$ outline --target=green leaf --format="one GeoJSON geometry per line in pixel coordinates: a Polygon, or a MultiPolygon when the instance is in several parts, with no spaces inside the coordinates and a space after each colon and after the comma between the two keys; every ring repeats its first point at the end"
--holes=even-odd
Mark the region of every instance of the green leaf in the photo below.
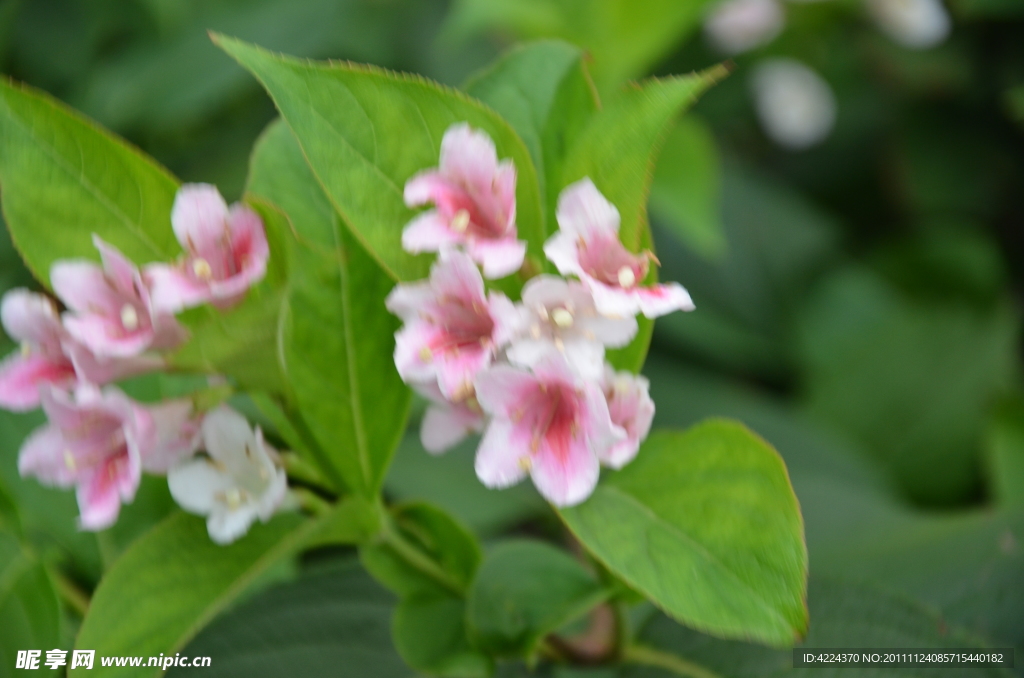
{"type": "MultiPolygon", "coordinates": [[[[813,622],[803,648],[890,648],[897,647],[946,649],[992,647],[987,641],[950,624],[931,609],[915,601],[874,587],[816,575],[810,579],[808,602],[813,622]]],[[[641,642],[680,657],[714,675],[736,678],[761,678],[765,676],[802,675],[803,670],[793,668],[793,653],[738,642],[718,640],[685,628],[660,615],[641,632],[641,642]]],[[[963,675],[964,669],[951,666],[918,669],[881,665],[871,674],[886,678],[901,678],[909,675],[954,677],[963,675]]],[[[623,673],[625,678],[654,678],[673,674],[647,666],[630,665],[623,673]]],[[[1010,678],[1014,674],[1003,667],[979,668],[973,670],[978,676],[1010,678]]],[[[824,675],[843,675],[842,670],[832,673],[825,670],[824,675]]]]}
{"type": "Polygon", "coordinates": [[[0,527],[0,627],[3,631],[0,635],[0,676],[13,675],[18,650],[35,649],[47,650],[59,647],[61,619],[59,602],[54,587],[44,566],[32,554],[25,550],[15,534],[0,527]]]}
{"type": "Polygon", "coordinates": [[[99,260],[91,239],[93,232],[119,249],[138,264],[173,258],[180,250],[170,224],[170,211],[177,188],[177,180],[147,157],[43,93],[0,79],[0,186],[3,192],[3,212],[17,247],[38,280],[48,281],[51,264],[58,259],[78,257],[99,260]]]}
{"type": "Polygon", "coordinates": [[[545,229],[536,175],[528,150],[510,126],[494,112],[465,95],[420,78],[393,74],[373,67],[309,62],[280,56],[230,38],[217,35],[216,42],[260,80],[295,135],[311,167],[342,219],[393,279],[405,280],[425,278],[432,257],[408,255],[401,247],[401,231],[415,214],[403,205],[403,186],[414,173],[437,165],[442,136],[450,125],[463,121],[490,134],[500,157],[513,159],[517,170],[517,223],[520,237],[528,241],[531,254],[540,258],[545,229]]]}
{"type": "Polygon", "coordinates": [[[667,225],[682,242],[699,254],[711,259],[721,259],[727,246],[721,212],[722,189],[721,166],[714,138],[708,125],[691,114],[680,119],[666,140],[657,165],[651,190],[650,209],[656,220],[667,225]]]}
{"type": "MultiPolygon", "coordinates": [[[[207,624],[270,567],[293,554],[331,517],[303,522],[295,515],[280,515],[267,524],[256,524],[245,537],[228,546],[220,546],[211,541],[204,521],[198,517],[180,513],[173,515],[134,543],[117,561],[97,588],[76,641],[76,648],[96,650],[98,655],[146,655],[173,654],[181,649],[207,624]]],[[[121,675],[154,676],[160,673],[159,669],[143,667],[132,671],[122,671],[121,675]]]]}
{"type": "Polygon", "coordinates": [[[460,0],[450,21],[453,30],[464,33],[489,28],[497,29],[504,33],[512,31],[525,38],[555,37],[567,40],[587,49],[593,55],[598,81],[604,91],[645,73],[700,24],[710,0],[695,0],[688,2],[675,2],[671,0],[648,0],[642,3],[619,0],[460,0]]]}
{"type": "Polygon", "coordinates": [[[1004,405],[993,419],[990,425],[986,442],[990,480],[993,495],[998,503],[1005,506],[1024,506],[1024,400],[1018,396],[1004,405]]]}
{"type": "Polygon", "coordinates": [[[499,544],[487,554],[470,591],[467,611],[470,628],[480,647],[493,654],[531,657],[547,634],[580,617],[607,598],[610,592],[601,586],[594,575],[568,554],[546,543],[528,540],[511,540],[499,544]]]}
{"type": "Polygon", "coordinates": [[[643,445],[636,460],[620,472],[608,475],[584,504],[560,511],[563,519],[588,550],[616,574],[680,622],[721,637],[747,638],[774,645],[790,645],[807,631],[807,611],[804,603],[807,569],[801,514],[782,460],[769,445],[738,423],[713,419],[683,433],[657,432],[643,445]]]}
{"type": "Polygon", "coordinates": [[[434,675],[455,678],[482,678],[493,673],[493,661],[486,655],[474,649],[467,640],[466,621],[466,601],[455,596],[440,594],[417,594],[402,601],[395,610],[392,625],[394,643],[400,655],[412,668],[434,675]]]}
{"type": "Polygon", "coordinates": [[[380,543],[363,546],[360,550],[361,561],[376,579],[400,596],[401,601],[394,614],[392,627],[395,645],[402,657],[413,668],[436,675],[465,678],[488,675],[492,669],[491,660],[471,646],[465,623],[465,591],[469,588],[481,560],[480,548],[474,536],[463,526],[443,511],[425,503],[411,503],[393,509],[393,525],[386,528],[384,538],[380,543]]]}
{"type": "Polygon", "coordinates": [[[535,166],[545,206],[547,237],[557,230],[555,211],[558,196],[563,187],[561,183],[562,167],[567,151],[578,133],[597,109],[596,94],[585,67],[581,49],[565,43],[556,41],[543,41],[511,49],[493,65],[470,80],[464,87],[467,92],[490,106],[507,120],[523,140],[529,150],[535,166]]]}
{"type": "Polygon", "coordinates": [[[475,537],[462,524],[440,509],[424,502],[414,502],[392,508],[392,525],[389,529],[404,543],[435,563],[446,580],[443,582],[420,569],[416,569],[396,548],[395,540],[385,540],[380,543],[363,547],[359,553],[365,567],[383,584],[403,598],[423,593],[445,592],[459,595],[468,589],[481,559],[480,547],[475,537]]]}
{"type": "Polygon", "coordinates": [[[531,483],[521,483],[513,487],[498,491],[487,488],[481,483],[474,470],[474,458],[479,439],[474,436],[440,456],[432,455],[423,448],[416,433],[408,433],[400,444],[385,484],[388,495],[403,501],[420,500],[429,502],[449,512],[479,535],[486,536],[496,534],[532,518],[550,514],[549,506],[536,491],[531,483]]]}
{"type": "MultiPolygon", "coordinates": [[[[302,574],[297,581],[264,591],[218,618],[181,652],[185,657],[208,656],[212,658],[211,666],[200,670],[212,678],[235,678],[258,675],[264,678],[286,678],[329,675],[345,678],[411,678],[412,674],[396,652],[391,642],[389,624],[394,602],[393,596],[374,582],[355,561],[324,564],[302,574]]],[[[169,676],[193,675],[193,670],[171,668],[169,676]]]]}
{"type": "Polygon", "coordinates": [[[285,124],[275,123],[263,136],[253,154],[249,190],[277,201],[289,214],[298,238],[286,312],[281,322],[280,355],[294,401],[331,465],[349,487],[370,498],[378,493],[404,427],[411,395],[394,368],[392,337],[400,322],[385,309],[385,299],[394,284],[343,225],[304,160],[301,149],[285,124]]]}

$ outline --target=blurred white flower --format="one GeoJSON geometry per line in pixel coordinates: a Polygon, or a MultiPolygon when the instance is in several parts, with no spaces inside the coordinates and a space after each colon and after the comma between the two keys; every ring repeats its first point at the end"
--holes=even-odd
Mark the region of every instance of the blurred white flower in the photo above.
{"type": "Polygon", "coordinates": [[[706,19],[704,27],[708,38],[715,47],[726,53],[733,54],[741,53],[768,43],[780,33],[785,23],[785,19],[782,7],[777,0],[726,0],[715,7],[706,19]]]}
{"type": "Polygon", "coordinates": [[[817,73],[796,60],[778,58],[764,61],[756,67],[752,75],[751,82],[757,113],[765,132],[779,145],[792,150],[806,149],[824,140],[832,130],[836,116],[836,103],[834,94],[829,86],[817,73]]]}
{"type": "Polygon", "coordinates": [[[881,30],[896,42],[908,48],[917,49],[925,49],[935,46],[945,40],[951,29],[951,21],[948,13],[940,0],[867,0],[868,10],[881,30]]]}

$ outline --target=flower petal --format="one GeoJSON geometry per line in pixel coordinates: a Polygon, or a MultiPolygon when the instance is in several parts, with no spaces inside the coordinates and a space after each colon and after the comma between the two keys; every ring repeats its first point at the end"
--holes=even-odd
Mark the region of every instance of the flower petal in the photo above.
{"type": "Polygon", "coordinates": [[[575,436],[563,449],[554,450],[545,442],[538,453],[532,456],[531,477],[541,495],[557,506],[563,507],[576,505],[590,496],[597,484],[600,472],[600,464],[598,458],[590,449],[584,435],[575,436]]]}
{"type": "Polygon", "coordinates": [[[208,303],[213,298],[209,286],[188,276],[179,267],[165,264],[153,264],[145,267],[144,276],[151,289],[151,303],[155,313],[177,313],[185,309],[208,303]]]}
{"type": "Polygon", "coordinates": [[[527,446],[517,445],[513,438],[515,434],[513,424],[505,419],[493,419],[489,425],[477,450],[475,461],[475,471],[481,482],[489,488],[505,488],[520,482],[527,474],[527,446]]]}
{"type": "Polygon", "coordinates": [[[116,522],[121,506],[121,499],[116,482],[102,468],[91,474],[89,478],[79,484],[76,493],[80,512],[79,523],[82,529],[90,531],[98,531],[108,528],[116,522]]]}
{"type": "Polygon", "coordinates": [[[200,515],[209,515],[217,504],[216,495],[227,491],[234,487],[234,482],[230,475],[216,468],[207,459],[197,458],[178,465],[169,470],[167,476],[169,490],[176,503],[188,512],[200,515]]]}
{"type": "Polygon", "coordinates": [[[484,276],[490,279],[498,279],[516,272],[522,267],[526,252],[526,243],[513,238],[494,240],[473,239],[469,244],[468,250],[473,260],[481,264],[484,276]]]}
{"type": "Polygon", "coordinates": [[[171,214],[171,221],[174,232],[182,247],[203,257],[221,250],[228,217],[228,207],[216,187],[208,184],[184,184],[179,189],[176,195],[171,214]]]}
{"type": "Polygon", "coordinates": [[[121,295],[116,292],[107,279],[103,269],[94,263],[83,261],[58,261],[51,268],[51,283],[56,294],[71,311],[83,313],[119,314],[124,301],[121,295]]]}
{"type": "Polygon", "coordinates": [[[402,248],[410,253],[437,252],[443,248],[458,244],[464,241],[464,236],[455,232],[450,228],[447,220],[435,209],[416,216],[404,229],[402,235],[402,248]]]}
{"type": "Polygon", "coordinates": [[[467,123],[458,123],[449,127],[442,140],[440,156],[440,171],[445,178],[454,179],[465,186],[489,191],[494,177],[498,170],[498,162],[496,148],[490,137],[484,132],[472,129],[467,123]]]}
{"type": "Polygon", "coordinates": [[[0,304],[0,321],[10,337],[19,342],[25,342],[51,350],[58,349],[63,332],[55,304],[45,295],[35,293],[22,288],[15,288],[5,293],[0,304]]]}
{"type": "Polygon", "coordinates": [[[690,295],[679,283],[673,282],[637,289],[636,292],[640,309],[647,318],[655,318],[678,310],[683,311],[692,311],[695,307],[690,295]]]}
{"type": "Polygon", "coordinates": [[[46,425],[35,430],[23,444],[19,453],[18,462],[19,473],[22,477],[31,476],[35,477],[43,483],[60,487],[71,487],[77,479],[76,469],[68,464],[64,454],[65,444],[61,431],[53,425],[46,425]]]}
{"type": "Polygon", "coordinates": [[[562,275],[582,275],[582,269],[579,263],[579,254],[577,244],[577,236],[565,230],[561,230],[546,241],[543,248],[545,255],[556,267],[562,275]]]}
{"type": "Polygon", "coordinates": [[[64,325],[71,336],[96,355],[117,358],[125,358],[137,356],[143,352],[151,345],[154,335],[151,327],[144,325],[134,332],[124,333],[120,325],[113,322],[107,317],[91,313],[78,316],[69,315],[65,318],[64,325]]]}
{"type": "Polygon", "coordinates": [[[421,441],[425,449],[432,454],[439,454],[453,447],[471,433],[482,429],[483,419],[482,414],[474,413],[465,407],[447,407],[435,405],[428,408],[421,425],[420,434],[421,441]]]}
{"type": "Polygon", "coordinates": [[[577,236],[587,237],[593,231],[610,234],[617,234],[620,226],[620,216],[617,208],[608,201],[595,186],[590,178],[586,177],[567,187],[560,194],[557,207],[556,216],[561,231],[577,236]]]}
{"type": "Polygon", "coordinates": [[[527,371],[504,365],[496,365],[480,372],[475,379],[476,397],[484,411],[493,416],[510,418],[514,410],[526,397],[532,389],[537,387],[536,378],[527,371]]]}
{"type": "Polygon", "coordinates": [[[53,360],[38,353],[31,353],[26,356],[16,352],[0,362],[0,407],[17,412],[26,411],[37,408],[40,402],[40,385],[51,385],[63,388],[70,387],[76,380],[73,364],[66,359],[53,360]]]}
{"type": "Polygon", "coordinates": [[[225,545],[233,542],[245,535],[257,517],[257,507],[252,504],[244,504],[233,511],[220,508],[211,513],[207,521],[208,532],[212,540],[218,544],[225,545]]]}
{"type": "Polygon", "coordinates": [[[238,476],[245,472],[250,463],[245,449],[253,450],[257,448],[256,438],[248,422],[242,415],[227,407],[223,406],[207,414],[201,427],[205,449],[212,458],[224,465],[233,476],[238,476]]]}

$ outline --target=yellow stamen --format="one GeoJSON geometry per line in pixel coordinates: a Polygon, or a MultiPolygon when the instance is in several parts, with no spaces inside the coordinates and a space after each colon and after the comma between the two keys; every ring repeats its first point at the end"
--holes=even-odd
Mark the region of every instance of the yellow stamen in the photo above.
{"type": "Polygon", "coordinates": [[[70,451],[66,449],[64,452],[64,461],[67,468],[72,472],[76,471],[77,466],[74,458],[70,451]]]}
{"type": "Polygon", "coordinates": [[[208,261],[202,258],[195,258],[192,263],[192,271],[196,277],[202,280],[208,280],[212,278],[212,268],[208,261]]]}
{"type": "Polygon", "coordinates": [[[32,352],[32,347],[30,343],[25,341],[20,344],[20,352],[22,357],[26,358],[30,356],[32,352]]]}
{"type": "Polygon", "coordinates": [[[525,471],[530,471],[532,467],[532,458],[527,456],[519,458],[518,466],[525,471]]]}
{"type": "Polygon", "coordinates": [[[242,492],[238,488],[233,488],[225,492],[224,498],[230,510],[236,510],[241,506],[243,498],[242,492]]]}
{"type": "Polygon", "coordinates": [[[431,350],[427,347],[422,347],[419,352],[419,356],[422,362],[426,363],[432,361],[433,354],[431,350]]]}
{"type": "Polygon", "coordinates": [[[451,221],[451,228],[458,233],[463,233],[467,230],[470,223],[470,213],[466,210],[462,209],[457,212],[451,221]]]}
{"type": "Polygon", "coordinates": [[[122,308],[120,313],[121,323],[126,331],[133,331],[139,328],[139,318],[136,310],[131,304],[125,304],[122,308]]]}
{"type": "Polygon", "coordinates": [[[618,281],[620,286],[624,288],[631,288],[636,282],[636,276],[631,267],[623,266],[618,272],[618,281]]]}
{"type": "Polygon", "coordinates": [[[568,328],[572,326],[574,322],[573,314],[568,310],[564,308],[558,308],[551,312],[551,318],[556,325],[561,328],[568,328]]]}

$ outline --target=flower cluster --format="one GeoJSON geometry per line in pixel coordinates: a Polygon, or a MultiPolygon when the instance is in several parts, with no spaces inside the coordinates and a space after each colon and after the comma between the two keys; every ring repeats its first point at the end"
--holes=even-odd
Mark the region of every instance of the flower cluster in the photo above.
{"type": "Polygon", "coordinates": [[[689,294],[678,284],[645,285],[654,255],[627,251],[619,239],[620,213],[587,178],[564,189],[557,205],[558,232],[547,241],[543,252],[563,277],[542,274],[527,281],[519,303],[485,287],[484,279],[513,273],[522,267],[526,248],[515,236],[515,169],[510,160],[499,162],[494,144],[485,133],[457,123],[444,135],[439,168],[416,175],[406,184],[405,197],[410,206],[432,203],[437,208],[416,217],[405,229],[402,242],[408,251],[438,251],[429,280],[396,286],[387,299],[387,308],[405,322],[396,336],[395,365],[403,380],[432,401],[422,422],[421,438],[428,452],[441,453],[472,432],[483,432],[475,463],[478,478],[490,488],[508,487],[530,475],[540,493],[557,506],[575,505],[588,497],[597,483],[601,464],[618,469],[633,459],[650,428],[655,410],[644,377],[617,371],[605,362],[605,349],[626,346],[638,333],[637,313],[653,318],[677,310],[693,310],[689,294]]]}
{"type": "Polygon", "coordinates": [[[270,459],[257,432],[256,443],[239,442],[236,420],[223,413],[203,419],[188,400],[172,400],[148,406],[134,401],[110,383],[163,368],[166,353],[182,345],[188,334],[174,314],[207,303],[223,309],[239,302],[247,289],[265,275],[269,251],[262,221],[255,212],[241,204],[229,208],[215,188],[205,185],[185,185],[178,191],[170,217],[173,229],[186,253],[175,263],[152,263],[140,268],[114,247],[93,235],[100,263],[75,260],[57,261],[49,271],[54,293],[66,309],[62,314],[53,298],[23,289],[9,290],[0,303],[0,318],[7,333],[22,346],[0,364],[0,407],[20,412],[41,406],[49,421],[26,440],[19,455],[19,472],[56,487],[76,487],[82,529],[101,530],[115,523],[122,505],[132,502],[143,472],[197,479],[193,488],[172,481],[172,493],[187,510],[209,509],[211,535],[224,542],[238,536],[251,522],[248,497],[259,493],[259,516],[265,518],[272,499],[279,502],[278,475],[274,475],[271,490],[250,479],[250,464],[260,479],[267,472],[266,459],[270,459]],[[216,482],[195,470],[200,462],[188,460],[198,449],[206,449],[213,459],[224,459],[222,475],[216,482]],[[203,492],[224,496],[225,511],[215,499],[205,500],[203,492]],[[255,462],[230,462],[242,450],[255,462]]]}

